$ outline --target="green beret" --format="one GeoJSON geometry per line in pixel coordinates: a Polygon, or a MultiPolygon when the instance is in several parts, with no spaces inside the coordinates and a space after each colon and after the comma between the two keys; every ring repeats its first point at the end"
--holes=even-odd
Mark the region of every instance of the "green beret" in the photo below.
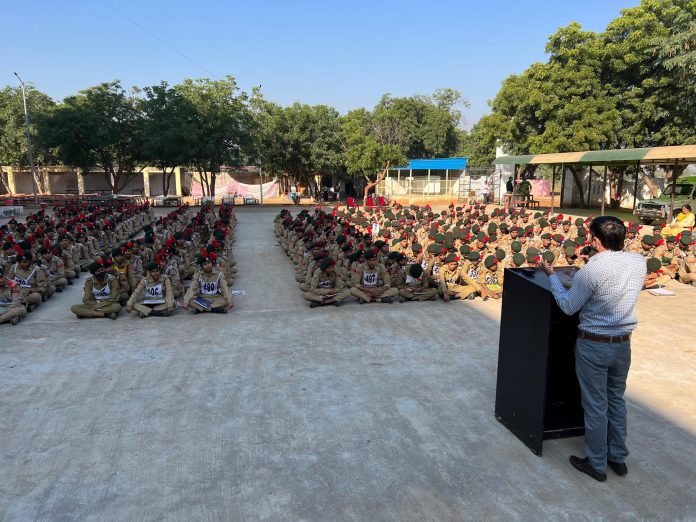
{"type": "Polygon", "coordinates": [[[661,263],[659,259],[652,257],[646,261],[646,263],[648,272],[651,273],[657,272],[661,267],[661,263]]]}
{"type": "Polygon", "coordinates": [[[496,262],[496,257],[492,255],[488,255],[484,260],[484,266],[487,268],[491,268],[496,262]]]}
{"type": "Polygon", "coordinates": [[[449,253],[446,257],[444,261],[447,263],[455,262],[459,260],[458,259],[457,256],[453,253],[449,253]]]}
{"type": "Polygon", "coordinates": [[[478,234],[480,230],[480,226],[477,224],[473,224],[471,228],[471,233],[474,234],[478,234]]]}
{"type": "Polygon", "coordinates": [[[565,247],[564,252],[566,257],[572,257],[576,255],[575,252],[575,248],[571,246],[567,246],[569,247],[565,247]]]}
{"type": "Polygon", "coordinates": [[[577,246],[583,246],[585,243],[585,239],[582,237],[579,236],[575,238],[574,243],[577,246]]]}
{"type": "Polygon", "coordinates": [[[477,240],[481,242],[485,242],[486,240],[486,235],[483,231],[477,233],[477,240]]]}
{"type": "Polygon", "coordinates": [[[320,268],[321,270],[325,270],[330,267],[334,265],[334,260],[330,257],[326,257],[328,258],[323,259],[321,263],[320,264],[320,268]]]}
{"type": "Polygon", "coordinates": [[[480,261],[481,257],[480,253],[477,251],[471,251],[468,255],[468,260],[473,261],[480,261]]]}
{"type": "Polygon", "coordinates": [[[543,228],[547,227],[548,226],[548,222],[544,219],[540,219],[539,222],[539,226],[543,228]]]}
{"type": "Polygon", "coordinates": [[[514,264],[518,267],[522,265],[525,261],[525,256],[521,253],[516,253],[512,258],[514,264]]]}
{"type": "Polygon", "coordinates": [[[414,253],[421,252],[422,250],[422,245],[421,245],[418,243],[413,243],[411,246],[411,248],[414,253]]]}
{"type": "Polygon", "coordinates": [[[680,243],[685,246],[689,246],[690,245],[692,241],[692,237],[690,234],[682,233],[681,237],[680,238],[680,243]]]}
{"type": "Polygon", "coordinates": [[[155,270],[159,270],[160,269],[159,265],[155,262],[152,261],[148,263],[146,267],[147,271],[155,270]]]}
{"type": "Polygon", "coordinates": [[[353,263],[356,262],[362,253],[361,251],[357,251],[349,255],[348,258],[352,264],[353,263]]]}
{"type": "Polygon", "coordinates": [[[375,258],[375,255],[373,251],[371,250],[369,250],[365,252],[364,256],[366,260],[375,258]]]}
{"type": "Polygon", "coordinates": [[[121,256],[123,255],[123,253],[121,249],[121,247],[116,247],[112,249],[111,254],[112,257],[121,256]]]}
{"type": "Polygon", "coordinates": [[[442,252],[443,247],[441,244],[435,243],[431,243],[427,248],[427,252],[434,254],[438,254],[442,252]]]}
{"type": "Polygon", "coordinates": [[[583,237],[585,237],[587,234],[587,232],[585,228],[583,227],[579,227],[577,231],[578,232],[578,236],[583,237]]]}
{"type": "Polygon", "coordinates": [[[409,273],[412,277],[416,278],[420,277],[423,273],[423,268],[421,264],[417,263],[410,265],[409,269],[409,273]]]}
{"type": "Polygon", "coordinates": [[[552,217],[549,219],[549,223],[557,223],[557,219],[556,217],[552,217]]]}
{"type": "Polygon", "coordinates": [[[552,263],[555,259],[555,254],[551,251],[550,250],[545,252],[541,255],[542,259],[550,263],[552,263]]]}
{"type": "Polygon", "coordinates": [[[666,242],[669,243],[675,243],[676,241],[676,237],[672,235],[666,237],[666,242]]]}
{"type": "Polygon", "coordinates": [[[526,252],[529,256],[530,253],[532,256],[537,256],[539,253],[539,249],[533,246],[530,246],[526,251],[526,252]]]}
{"type": "Polygon", "coordinates": [[[534,219],[537,219],[542,217],[543,216],[541,212],[536,212],[534,215],[534,219]]]}
{"type": "Polygon", "coordinates": [[[379,241],[374,242],[374,246],[379,249],[381,249],[385,244],[385,242],[381,240],[377,240],[379,241]]]}
{"type": "Polygon", "coordinates": [[[566,248],[574,248],[576,245],[574,240],[568,239],[563,242],[563,247],[566,248]]]}
{"type": "Polygon", "coordinates": [[[511,244],[511,250],[516,253],[521,252],[522,247],[522,243],[519,241],[513,241],[511,244]]]}
{"type": "Polygon", "coordinates": [[[563,240],[563,235],[561,234],[554,234],[552,237],[552,239],[558,243],[561,243],[563,240]]]}
{"type": "Polygon", "coordinates": [[[494,234],[498,228],[496,224],[497,223],[491,222],[488,226],[488,234],[494,234]]]}
{"type": "Polygon", "coordinates": [[[338,236],[335,240],[337,244],[341,244],[345,242],[346,242],[346,237],[342,235],[338,236]]]}
{"type": "Polygon", "coordinates": [[[657,237],[647,234],[642,237],[641,241],[649,245],[654,245],[656,238],[657,237]]]}
{"type": "Polygon", "coordinates": [[[575,225],[579,227],[583,225],[584,223],[584,222],[583,218],[576,218],[575,221],[575,225]]]}
{"type": "Polygon", "coordinates": [[[550,240],[552,239],[552,235],[549,233],[545,233],[541,235],[541,239],[550,240]]]}
{"type": "Polygon", "coordinates": [[[489,237],[489,242],[492,243],[496,242],[498,239],[497,234],[491,234],[489,237]]]}
{"type": "Polygon", "coordinates": [[[387,259],[392,259],[392,260],[396,259],[399,254],[399,253],[395,251],[391,251],[387,256],[387,259]]]}
{"type": "Polygon", "coordinates": [[[536,262],[536,255],[534,255],[528,252],[526,258],[526,259],[528,263],[532,263],[536,262]]]}
{"type": "Polygon", "coordinates": [[[449,250],[450,248],[451,250],[454,246],[454,239],[452,238],[447,238],[444,243],[444,247],[449,250]]]}
{"type": "Polygon", "coordinates": [[[199,255],[197,258],[197,264],[200,265],[201,265],[207,262],[212,262],[209,258],[202,256],[204,255],[199,255]]]}
{"type": "Polygon", "coordinates": [[[392,245],[393,246],[398,245],[400,243],[401,239],[399,238],[394,238],[391,243],[392,245]]]}
{"type": "Polygon", "coordinates": [[[92,262],[89,269],[91,274],[95,274],[96,272],[106,268],[106,264],[104,262],[102,258],[96,258],[98,259],[93,262],[92,262]]]}
{"type": "Polygon", "coordinates": [[[505,259],[506,255],[505,251],[504,250],[499,248],[495,251],[495,255],[499,262],[505,259]]]}
{"type": "Polygon", "coordinates": [[[467,255],[471,252],[471,248],[470,245],[466,244],[464,245],[462,245],[459,250],[462,255],[467,255]]]}
{"type": "Polygon", "coordinates": [[[443,243],[445,238],[444,239],[444,235],[440,233],[436,233],[434,236],[434,239],[436,243],[443,243]]]}

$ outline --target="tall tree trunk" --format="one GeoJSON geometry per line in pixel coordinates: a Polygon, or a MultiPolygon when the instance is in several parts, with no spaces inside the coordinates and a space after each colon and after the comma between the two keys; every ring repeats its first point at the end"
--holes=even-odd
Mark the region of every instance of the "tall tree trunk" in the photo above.
{"type": "Polygon", "coordinates": [[[653,198],[659,197],[659,190],[650,179],[645,170],[643,166],[642,168],[641,166],[640,173],[644,182],[650,191],[653,198]]]}
{"type": "Polygon", "coordinates": [[[380,175],[372,182],[369,177],[365,174],[365,178],[368,182],[364,189],[363,204],[367,200],[368,196],[369,190],[378,185],[381,181],[385,179],[390,165],[390,161],[387,161],[384,169],[380,175]]]}
{"type": "Polygon", "coordinates": [[[5,190],[8,195],[12,195],[12,191],[10,190],[9,179],[8,175],[0,166],[0,182],[5,188],[5,190]]]}
{"type": "Polygon", "coordinates": [[[620,167],[618,175],[617,186],[615,194],[616,208],[620,208],[622,200],[623,195],[624,183],[625,167],[620,167]]]}
{"type": "Polygon", "coordinates": [[[574,181],[579,194],[580,200],[580,208],[587,208],[584,197],[584,191],[582,186],[582,182],[580,181],[579,176],[574,166],[566,166],[571,172],[574,181]]]}

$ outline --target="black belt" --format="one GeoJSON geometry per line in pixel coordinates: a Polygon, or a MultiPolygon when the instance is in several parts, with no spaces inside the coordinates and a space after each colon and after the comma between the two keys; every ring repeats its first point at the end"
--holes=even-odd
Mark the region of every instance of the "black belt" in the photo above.
{"type": "Polygon", "coordinates": [[[578,331],[578,338],[580,338],[596,342],[604,343],[608,344],[619,343],[624,343],[629,341],[631,337],[630,334],[622,336],[604,336],[578,331]]]}

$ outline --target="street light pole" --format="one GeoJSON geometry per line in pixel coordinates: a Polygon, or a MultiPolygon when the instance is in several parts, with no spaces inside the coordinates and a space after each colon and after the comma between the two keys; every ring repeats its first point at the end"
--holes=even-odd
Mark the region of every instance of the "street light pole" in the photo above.
{"type": "Polygon", "coordinates": [[[32,144],[29,127],[29,122],[27,104],[25,88],[25,84],[15,71],[14,74],[18,79],[21,85],[23,98],[25,121],[25,129],[28,145],[28,157],[32,174],[32,184],[34,200],[34,205],[38,204],[35,165],[34,167],[32,144]]]}

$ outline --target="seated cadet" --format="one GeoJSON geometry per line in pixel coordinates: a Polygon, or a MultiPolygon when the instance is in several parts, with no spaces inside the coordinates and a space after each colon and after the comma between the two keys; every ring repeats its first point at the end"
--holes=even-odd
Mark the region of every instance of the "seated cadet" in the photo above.
{"type": "Polygon", "coordinates": [[[233,306],[232,298],[226,281],[221,271],[213,268],[213,259],[206,254],[198,257],[199,271],[195,273],[192,282],[183,299],[183,309],[192,308],[194,313],[207,312],[226,314],[233,306]]]}
{"type": "Polygon", "coordinates": [[[671,278],[669,275],[665,275],[661,269],[662,265],[661,261],[654,257],[646,259],[647,270],[647,274],[644,282],[643,289],[651,289],[663,287],[671,278]]]}
{"type": "Polygon", "coordinates": [[[66,236],[60,236],[58,244],[60,248],[60,256],[63,261],[65,269],[65,276],[68,281],[68,285],[73,285],[73,279],[79,278],[79,267],[76,267],[76,260],[79,261],[79,257],[77,253],[77,248],[71,244],[70,239],[66,236]]]}
{"type": "Polygon", "coordinates": [[[28,251],[24,251],[20,249],[16,258],[16,262],[12,267],[8,275],[8,277],[14,280],[20,287],[27,307],[27,311],[30,312],[40,305],[43,299],[47,284],[44,272],[36,265],[32,261],[32,254],[28,251]]]}
{"type": "Polygon", "coordinates": [[[113,261],[111,269],[114,276],[118,278],[119,288],[118,300],[120,305],[125,306],[135,285],[135,282],[133,272],[130,266],[126,261],[124,250],[120,247],[115,247],[112,251],[112,257],[113,261]]]}
{"type": "Polygon", "coordinates": [[[497,256],[489,255],[484,260],[484,268],[480,273],[478,281],[479,285],[487,289],[493,299],[498,299],[502,297],[502,291],[504,276],[504,269],[501,265],[497,256]]]}
{"type": "Polygon", "coordinates": [[[169,278],[162,275],[159,265],[155,262],[150,262],[147,267],[147,275],[141,279],[128,301],[126,307],[127,312],[135,311],[142,318],[151,316],[160,317],[164,317],[169,316],[174,309],[174,292],[169,278]]]}
{"type": "Polygon", "coordinates": [[[49,298],[56,291],[60,293],[68,284],[68,280],[65,273],[65,266],[62,258],[55,255],[53,251],[49,248],[42,246],[39,250],[40,260],[41,262],[40,267],[44,272],[47,282],[46,294],[49,298]]]}
{"type": "Polygon", "coordinates": [[[345,288],[344,282],[341,276],[335,272],[335,261],[329,257],[322,260],[319,265],[309,283],[309,290],[303,293],[303,297],[310,302],[310,308],[333,304],[340,307],[341,302],[351,295],[350,289],[345,288]]]}
{"type": "Polygon", "coordinates": [[[684,284],[689,284],[696,287],[696,255],[690,249],[692,237],[690,234],[683,233],[680,238],[680,245],[682,249],[682,254],[678,274],[679,281],[684,284]]]}
{"type": "MultiPolygon", "coordinates": [[[[484,289],[472,278],[468,274],[465,266],[459,266],[458,257],[451,253],[445,257],[445,264],[440,270],[438,277],[439,286],[438,290],[444,301],[448,302],[452,299],[468,299],[473,300],[478,292],[488,294],[487,289],[484,289]]],[[[480,261],[480,257],[478,252],[470,252],[470,259],[473,260],[474,256],[480,261]]]]}
{"type": "Polygon", "coordinates": [[[398,289],[390,287],[390,279],[383,265],[378,265],[375,253],[370,249],[365,254],[366,263],[359,272],[355,273],[351,290],[352,295],[360,299],[360,303],[379,302],[391,303],[393,297],[398,296],[398,289]]]}
{"type": "Polygon", "coordinates": [[[71,306],[71,311],[79,318],[103,318],[107,317],[114,320],[118,317],[121,307],[118,301],[119,291],[118,282],[118,278],[108,273],[109,269],[108,263],[101,258],[97,258],[90,266],[89,270],[92,275],[86,279],[84,286],[83,304],[71,306]]]}
{"type": "Polygon", "coordinates": [[[22,296],[20,287],[15,282],[10,280],[5,277],[4,268],[0,265],[0,324],[9,322],[13,325],[17,325],[27,313],[26,309],[22,301],[22,296]]]}
{"type": "Polygon", "coordinates": [[[399,294],[403,301],[419,301],[434,300],[438,293],[437,289],[430,287],[430,282],[428,274],[424,270],[420,263],[414,263],[409,265],[406,271],[406,275],[401,284],[399,290],[399,294]]]}

